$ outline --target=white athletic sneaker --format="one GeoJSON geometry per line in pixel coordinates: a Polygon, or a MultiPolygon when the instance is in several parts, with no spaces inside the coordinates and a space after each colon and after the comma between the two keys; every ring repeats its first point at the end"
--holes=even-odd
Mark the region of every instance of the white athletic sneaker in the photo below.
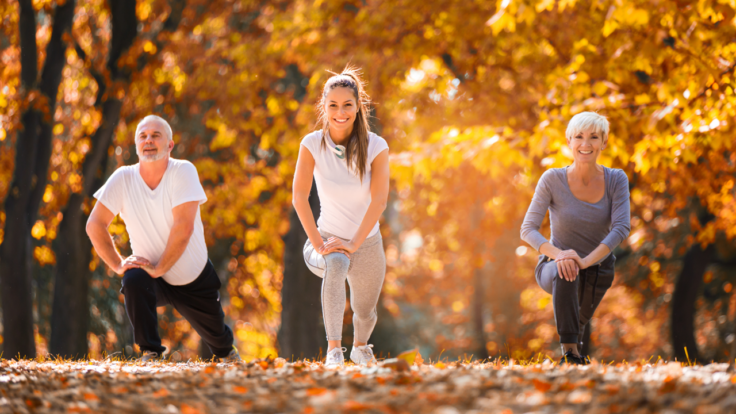
{"type": "Polygon", "coordinates": [[[333,349],[328,352],[326,357],[325,366],[330,367],[340,367],[344,365],[344,358],[343,353],[347,351],[347,349],[343,347],[342,348],[338,347],[333,349]]]}
{"type": "Polygon", "coordinates": [[[373,354],[372,347],[374,346],[371,344],[361,346],[353,346],[351,351],[350,358],[355,364],[361,364],[366,365],[369,363],[375,363],[377,362],[373,354]]]}

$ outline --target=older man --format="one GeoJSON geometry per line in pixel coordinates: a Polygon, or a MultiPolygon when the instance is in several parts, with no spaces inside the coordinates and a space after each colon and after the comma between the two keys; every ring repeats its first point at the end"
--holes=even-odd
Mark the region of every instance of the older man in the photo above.
{"type": "Polygon", "coordinates": [[[216,357],[230,362],[240,360],[237,350],[233,345],[233,332],[224,322],[224,314],[219,299],[220,281],[208,257],[199,207],[207,198],[199,180],[196,168],[189,161],[170,158],[170,153],[174,146],[171,127],[164,119],[150,114],[137,125],[135,140],[139,163],[117,169],[102,188],[94,196],[98,201],[92,211],[86,229],[97,253],[112,270],[123,275],[121,291],[124,295],[126,310],[134,330],[134,339],[143,353],[142,361],[160,358],[165,350],[158,332],[157,307],[171,305],[186,318],[207,344],[216,357]],[[108,227],[118,212],[125,223],[130,237],[133,254],[126,258],[119,254],[108,231],[108,227]]]}

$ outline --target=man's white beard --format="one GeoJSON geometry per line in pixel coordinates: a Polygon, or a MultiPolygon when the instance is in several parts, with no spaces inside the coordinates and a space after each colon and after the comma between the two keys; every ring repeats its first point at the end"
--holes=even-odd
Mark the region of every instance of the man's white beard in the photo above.
{"type": "Polygon", "coordinates": [[[147,155],[142,154],[136,149],[137,154],[140,162],[154,162],[164,158],[168,155],[167,151],[159,151],[159,152],[155,154],[147,155]]]}

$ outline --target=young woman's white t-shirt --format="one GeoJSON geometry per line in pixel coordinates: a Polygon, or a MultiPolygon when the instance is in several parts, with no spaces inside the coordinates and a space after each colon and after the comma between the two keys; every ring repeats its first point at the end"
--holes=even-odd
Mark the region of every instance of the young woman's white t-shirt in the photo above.
{"type": "MultiPolygon", "coordinates": [[[[93,196],[115,215],[119,214],[125,223],[130,238],[133,254],[145,258],[154,264],[158,263],[166,247],[173,223],[173,208],[187,202],[198,201],[200,205],[208,200],[199,180],[196,167],[188,161],[170,158],[167,168],[159,185],[153,191],[144,181],[140,174],[140,165],[124,166],[117,169],[103,186],[93,196]]],[[[197,208],[192,235],[183,254],[170,270],[161,277],[170,285],[184,285],[192,282],[198,277],[206,265],[208,258],[200,212],[197,208]]]]}
{"type": "MultiPolygon", "coordinates": [[[[336,147],[328,132],[325,137],[326,148],[322,148],[322,129],[309,134],[303,138],[301,144],[309,150],[315,161],[314,176],[320,201],[320,216],[317,222],[319,229],[323,231],[344,239],[352,239],[359,227],[366,213],[371,201],[370,185],[371,181],[371,164],[378,154],[389,148],[384,139],[374,133],[370,132],[368,138],[368,151],[366,172],[361,183],[355,164],[352,169],[348,169],[346,159],[339,159],[331,149],[336,147]]],[[[368,237],[375,235],[379,230],[378,220],[373,227],[368,237]]]]}

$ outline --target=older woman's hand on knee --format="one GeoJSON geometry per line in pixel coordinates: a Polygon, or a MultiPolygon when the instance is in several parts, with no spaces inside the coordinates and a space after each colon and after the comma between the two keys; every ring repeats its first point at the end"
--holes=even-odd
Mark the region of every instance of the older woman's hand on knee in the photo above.
{"type": "Polygon", "coordinates": [[[573,260],[577,265],[580,270],[585,269],[589,266],[585,258],[581,258],[575,250],[569,249],[571,250],[566,250],[562,251],[556,256],[555,261],[568,260],[573,260]]]}
{"type": "Polygon", "coordinates": [[[569,259],[565,259],[559,260],[559,258],[556,262],[558,273],[561,278],[570,282],[572,282],[576,279],[578,274],[579,268],[577,264],[574,260],[569,259]]]}

